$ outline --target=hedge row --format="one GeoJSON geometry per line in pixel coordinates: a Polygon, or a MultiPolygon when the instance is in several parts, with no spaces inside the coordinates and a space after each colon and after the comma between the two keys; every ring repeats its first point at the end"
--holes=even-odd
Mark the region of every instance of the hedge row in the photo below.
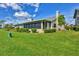
{"type": "Polygon", "coordinates": [[[51,33],[56,32],[56,29],[46,29],[45,28],[44,33],[51,33]]]}
{"type": "Polygon", "coordinates": [[[65,26],[66,31],[67,30],[70,30],[79,31],[79,26],[65,26]]]}
{"type": "MultiPolygon", "coordinates": [[[[25,32],[29,33],[31,31],[27,28],[16,28],[16,31],[19,32],[25,32]]],[[[32,33],[36,33],[37,29],[35,28],[33,28],[31,29],[32,33]]]]}
{"type": "Polygon", "coordinates": [[[29,33],[30,32],[28,28],[15,28],[17,32],[25,32],[29,33]]]}

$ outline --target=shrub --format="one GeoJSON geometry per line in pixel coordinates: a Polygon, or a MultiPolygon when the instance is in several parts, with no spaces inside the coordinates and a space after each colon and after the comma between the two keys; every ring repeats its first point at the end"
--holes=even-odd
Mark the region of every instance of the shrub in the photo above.
{"type": "Polygon", "coordinates": [[[65,29],[68,30],[73,30],[72,26],[67,26],[66,24],[65,29]]]}
{"type": "Polygon", "coordinates": [[[75,31],[79,31],[79,26],[74,26],[73,29],[75,31]]]}
{"type": "Polygon", "coordinates": [[[25,28],[26,32],[29,33],[30,32],[28,28],[25,28]]]}
{"type": "Polygon", "coordinates": [[[18,33],[20,28],[18,26],[17,28],[15,28],[18,33]]]}
{"type": "Polygon", "coordinates": [[[6,31],[9,31],[14,28],[12,24],[6,24],[4,27],[6,31]]]}
{"type": "Polygon", "coordinates": [[[5,28],[6,31],[10,31],[12,29],[10,28],[5,28]]]}
{"type": "Polygon", "coordinates": [[[16,31],[19,32],[28,32],[26,33],[30,32],[28,28],[16,28],[16,31]]]}
{"type": "Polygon", "coordinates": [[[45,28],[44,33],[51,33],[56,32],[56,29],[46,29],[45,28]]]}
{"type": "Polygon", "coordinates": [[[36,33],[37,31],[37,29],[35,28],[33,28],[31,29],[32,33],[36,33]]]}
{"type": "Polygon", "coordinates": [[[19,31],[20,32],[24,32],[24,29],[23,28],[19,28],[18,32],[19,31]]]}
{"type": "Polygon", "coordinates": [[[4,29],[7,31],[9,31],[15,28],[12,27],[8,27],[4,29]]]}
{"type": "Polygon", "coordinates": [[[70,30],[79,31],[79,26],[65,26],[66,31],[67,30],[70,30]]]}

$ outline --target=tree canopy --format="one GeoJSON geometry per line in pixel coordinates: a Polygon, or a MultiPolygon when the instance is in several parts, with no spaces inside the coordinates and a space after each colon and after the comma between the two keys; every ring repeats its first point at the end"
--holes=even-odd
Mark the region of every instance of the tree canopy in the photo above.
{"type": "Polygon", "coordinates": [[[58,25],[64,25],[65,23],[65,19],[64,15],[59,15],[58,20],[58,25]]]}

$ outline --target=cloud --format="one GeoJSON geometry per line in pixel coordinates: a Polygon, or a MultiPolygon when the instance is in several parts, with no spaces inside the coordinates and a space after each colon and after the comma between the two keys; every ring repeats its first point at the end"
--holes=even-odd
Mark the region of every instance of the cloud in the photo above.
{"type": "Polygon", "coordinates": [[[36,7],[35,12],[38,12],[38,8],[37,9],[36,7]]]}
{"type": "Polygon", "coordinates": [[[35,12],[32,16],[32,17],[36,17],[36,13],[38,12],[40,4],[38,3],[30,3],[26,4],[34,7],[35,7],[34,13],[35,12]]]}
{"type": "Polygon", "coordinates": [[[19,11],[18,13],[17,11],[14,15],[17,19],[17,20],[21,21],[26,22],[32,21],[32,17],[35,17],[36,15],[35,13],[33,16],[28,13],[29,12],[19,11]]]}
{"type": "Polygon", "coordinates": [[[38,8],[35,8],[34,12],[35,12],[35,14],[33,14],[32,18],[33,17],[36,17],[36,14],[38,12],[38,8]]]}
{"type": "Polygon", "coordinates": [[[36,17],[36,13],[35,15],[34,13],[32,17],[36,17]]]}
{"type": "MultiPolygon", "coordinates": [[[[19,3],[1,3],[0,6],[1,7],[5,8],[10,7],[15,10],[22,10],[21,6],[19,5],[17,4],[19,3]]],[[[38,3],[28,3],[26,4],[32,6],[36,8],[35,11],[38,10],[40,4],[38,3]]]]}
{"type": "MultiPolygon", "coordinates": [[[[18,12],[14,11],[16,12],[12,15],[19,20],[19,19],[22,20],[31,20],[32,17],[36,17],[37,14],[36,14],[38,11],[39,7],[39,3],[28,3],[29,6],[30,4],[29,8],[31,6],[35,8],[36,9],[32,12],[36,12],[33,14],[32,15],[27,12],[23,11],[23,10],[20,4],[16,3],[2,3],[1,2],[0,7],[5,8],[11,7],[13,10],[20,10],[18,12]]],[[[10,22],[10,17],[8,17],[7,18],[10,22]]],[[[11,18],[11,20],[12,20],[12,19],[11,18]]]]}
{"type": "Polygon", "coordinates": [[[37,12],[40,5],[39,3],[29,3],[26,5],[29,5],[35,7],[35,12],[37,12]]]}
{"type": "Polygon", "coordinates": [[[17,5],[19,4],[13,3],[7,3],[6,5],[10,7],[12,7],[12,9],[17,10],[22,10],[21,6],[17,5]]]}
{"type": "Polygon", "coordinates": [[[8,7],[4,4],[0,4],[0,7],[5,8],[6,8],[8,7]]]}
{"type": "Polygon", "coordinates": [[[14,20],[12,17],[8,16],[4,18],[6,20],[5,24],[6,24],[15,23],[13,22],[14,20]]]}
{"type": "Polygon", "coordinates": [[[29,5],[35,7],[39,7],[39,3],[27,3],[27,5],[29,5]]]}
{"type": "Polygon", "coordinates": [[[35,12],[35,14],[33,14],[32,18],[33,17],[36,17],[36,12],[37,14],[40,4],[38,3],[33,3],[30,5],[35,7],[34,13],[35,12]]]}
{"type": "Polygon", "coordinates": [[[28,18],[32,16],[27,12],[21,11],[20,11],[19,12],[15,12],[14,16],[17,17],[25,17],[28,18]]]}
{"type": "Polygon", "coordinates": [[[6,8],[10,7],[14,10],[22,10],[21,6],[20,6],[16,3],[2,3],[1,2],[0,7],[6,8]]]}
{"type": "Polygon", "coordinates": [[[31,6],[33,6],[37,8],[39,7],[39,3],[32,3],[31,6]]]}

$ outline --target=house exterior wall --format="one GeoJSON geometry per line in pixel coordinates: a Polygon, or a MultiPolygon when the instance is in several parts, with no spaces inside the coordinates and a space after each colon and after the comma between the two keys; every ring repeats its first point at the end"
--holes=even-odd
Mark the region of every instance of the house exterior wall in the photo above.
{"type": "Polygon", "coordinates": [[[24,28],[24,26],[22,25],[20,25],[19,28],[24,28]]]}
{"type": "Polygon", "coordinates": [[[2,24],[0,24],[0,28],[4,28],[4,25],[2,24]]]}
{"type": "Polygon", "coordinates": [[[40,33],[44,33],[44,30],[42,29],[37,29],[37,32],[40,33]]]}
{"type": "Polygon", "coordinates": [[[0,25],[0,28],[2,28],[2,25],[0,25]]]}
{"type": "Polygon", "coordinates": [[[43,29],[51,29],[51,22],[43,22],[43,29]]]}
{"type": "Polygon", "coordinates": [[[79,17],[76,17],[75,21],[75,25],[79,25],[79,17]]]}
{"type": "Polygon", "coordinates": [[[16,25],[15,28],[19,27],[20,28],[24,28],[24,25],[22,24],[20,25],[16,25]]]}
{"type": "Polygon", "coordinates": [[[30,28],[28,29],[34,28],[39,29],[53,29],[54,27],[54,22],[48,21],[39,21],[35,22],[30,22],[21,24],[15,25],[15,27],[26,28],[30,28]],[[51,24],[52,24],[52,25],[51,26],[51,24]],[[53,28],[51,28],[51,27],[52,27],[53,28]]]}
{"type": "Polygon", "coordinates": [[[62,26],[58,26],[58,30],[65,30],[64,25],[60,25],[62,26]]]}
{"type": "Polygon", "coordinates": [[[31,28],[44,29],[50,29],[51,27],[51,22],[33,22],[35,23],[24,24],[24,28],[31,28]]]}
{"type": "Polygon", "coordinates": [[[75,13],[75,25],[79,25],[79,10],[76,10],[75,13]]]}
{"type": "Polygon", "coordinates": [[[35,23],[37,22],[34,23],[24,24],[24,28],[39,28],[37,29],[41,28],[41,22],[39,22],[35,23]]]}

